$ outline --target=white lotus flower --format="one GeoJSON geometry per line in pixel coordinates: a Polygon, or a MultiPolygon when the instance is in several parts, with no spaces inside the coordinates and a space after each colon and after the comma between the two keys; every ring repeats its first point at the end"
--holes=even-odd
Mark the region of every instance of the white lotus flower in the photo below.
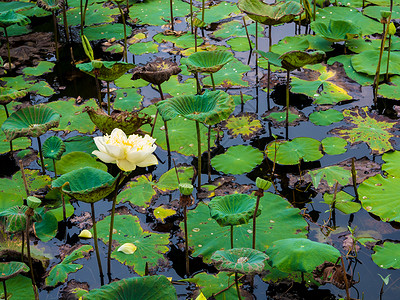
{"type": "Polygon", "coordinates": [[[121,129],[115,128],[111,133],[111,135],[107,135],[100,137],[95,137],[94,141],[99,151],[97,150],[93,151],[92,154],[96,155],[99,159],[106,163],[116,163],[121,170],[126,171],[130,171],[135,170],[137,166],[142,167],[158,164],[157,158],[152,154],[156,149],[156,145],[154,145],[155,139],[146,134],[145,137],[133,134],[128,137],[121,129]]]}

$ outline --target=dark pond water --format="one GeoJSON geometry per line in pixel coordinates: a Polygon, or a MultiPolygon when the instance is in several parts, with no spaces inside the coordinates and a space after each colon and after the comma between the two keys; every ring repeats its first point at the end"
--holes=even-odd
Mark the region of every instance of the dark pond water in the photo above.
{"type": "MultiPolygon", "coordinates": [[[[277,167],[276,189],[294,205],[311,216],[314,222],[309,221],[309,239],[332,244],[344,254],[342,243],[348,233],[347,226],[363,232],[379,232],[382,240],[400,240],[397,224],[384,223],[362,209],[355,214],[345,215],[337,211],[335,217],[337,230],[332,232],[329,237],[324,237],[316,223],[322,225],[329,217],[328,207],[323,203],[323,195],[317,192],[296,190],[287,186],[286,173],[298,174],[298,166],[292,167],[277,167]]],[[[237,106],[234,112],[235,116],[242,111],[257,113],[264,129],[260,134],[245,142],[241,137],[231,138],[226,132],[218,148],[213,150],[212,156],[222,153],[231,146],[243,144],[264,150],[266,144],[273,140],[273,135],[285,137],[285,127],[275,128],[260,116],[268,109],[266,93],[256,84],[255,59],[253,54],[250,59],[251,70],[245,75],[251,85],[238,89],[228,89],[231,94],[239,94],[240,91],[254,97],[242,106],[237,106]]],[[[348,272],[354,274],[355,279],[361,281],[351,288],[351,297],[361,299],[378,299],[382,283],[378,273],[385,277],[391,273],[390,282],[384,289],[383,299],[398,299],[400,284],[400,271],[381,269],[371,259],[372,250],[361,245],[357,258],[349,258],[351,268],[348,272]]],[[[60,52],[61,58],[57,63],[53,72],[42,77],[58,92],[51,97],[33,96],[29,99],[32,104],[55,101],[62,97],[81,97],[85,99],[97,97],[93,78],[77,71],[70,63],[69,47],[63,47],[60,52]]],[[[134,215],[138,216],[144,229],[170,233],[170,250],[167,254],[169,265],[156,273],[166,275],[176,281],[184,278],[184,252],[177,246],[181,241],[179,234],[179,217],[174,218],[167,224],[162,226],[153,219],[152,211],[158,206],[179,198],[179,192],[159,196],[145,214],[126,204],[118,204],[117,208],[126,207],[134,215]]],[[[256,276],[253,291],[248,284],[245,288],[251,292],[249,299],[279,299],[279,295],[283,295],[280,299],[337,299],[345,296],[345,291],[328,284],[315,290],[303,291],[295,285],[291,292],[289,283],[269,285],[256,276]]],[[[365,157],[378,163],[383,163],[381,156],[372,155],[370,150],[364,143],[354,146],[347,146],[347,153],[334,156],[326,155],[317,162],[302,165],[302,171],[313,168],[329,166],[353,157],[357,159],[365,157]]],[[[48,243],[36,242],[39,247],[45,247],[47,252],[57,256],[59,246],[66,244],[73,245],[80,242],[77,236],[81,230],[72,224],[60,224],[58,236],[48,243]]],[[[289,128],[289,138],[308,137],[320,140],[326,137],[329,130],[344,125],[344,121],[328,126],[317,126],[306,120],[297,125],[289,128]]],[[[68,281],[87,282],[91,289],[100,287],[100,283],[96,259],[94,252],[89,259],[78,260],[84,267],[79,271],[68,276],[68,281]]],[[[353,96],[356,101],[335,106],[338,111],[358,106],[372,106],[372,87],[364,87],[353,96]]],[[[133,171],[132,177],[142,174],[152,173],[153,178],[158,178],[167,171],[167,153],[159,147],[155,153],[161,162],[155,167],[133,171]]],[[[237,184],[253,184],[257,176],[262,176],[264,171],[269,165],[265,162],[250,173],[235,176],[237,184]]],[[[304,96],[291,95],[291,104],[299,108],[307,116],[315,110],[316,106],[304,96]]],[[[135,64],[144,64],[158,57],[170,58],[179,63],[181,56],[163,52],[152,54],[145,54],[135,57],[135,64]]],[[[114,259],[112,265],[113,277],[121,279],[135,276],[134,272],[114,259]]],[[[289,34],[294,35],[294,23],[273,28],[273,45],[289,34]]],[[[56,299],[66,297],[62,292],[66,285],[64,284],[52,289],[40,289],[40,299],[56,299]]],[[[272,94],[270,106],[284,107],[284,87],[278,85],[272,94]]],[[[158,92],[149,85],[140,89],[140,93],[144,96],[143,102],[144,106],[150,105],[152,99],[160,97],[158,92]]],[[[214,267],[204,264],[200,258],[191,259],[191,269],[193,273],[202,271],[215,272],[214,267]]],[[[52,26],[50,17],[35,19],[35,31],[51,32],[52,26]]],[[[19,169],[9,162],[6,155],[1,155],[2,174],[9,176],[19,169]]],[[[193,285],[175,285],[179,299],[189,299],[193,291],[193,285]]],[[[109,214],[111,203],[107,201],[96,203],[96,217],[100,219],[109,214]]],[[[172,153],[172,159],[179,163],[197,166],[197,160],[177,153],[172,153]]],[[[95,54],[105,60],[121,60],[121,55],[102,54],[99,43],[95,43],[95,54]]],[[[91,210],[89,204],[74,202],[75,217],[91,210]]],[[[146,28],[149,42],[155,34],[164,30],[155,26],[139,26],[134,30],[146,28]]],[[[378,113],[390,112],[394,103],[380,101],[377,108],[378,113]]],[[[75,59],[84,59],[84,54],[79,43],[73,43],[75,59]]],[[[106,266],[107,248],[105,243],[99,242],[103,266],[106,266]]],[[[250,51],[234,53],[236,58],[247,64],[250,51]]],[[[259,40],[260,49],[267,51],[268,39],[263,35],[259,40]]],[[[226,41],[218,42],[208,38],[212,31],[204,30],[204,36],[213,43],[226,46],[226,41]]],[[[183,18],[177,18],[181,23],[176,25],[176,30],[188,30],[183,18]]],[[[79,42],[78,37],[79,27],[73,27],[72,31],[75,42],[79,42]]],[[[285,74],[275,74],[281,82],[285,82],[285,74]]],[[[50,53],[44,59],[55,62],[54,56],[50,53]]],[[[37,162],[32,162],[28,168],[39,169],[37,162]]],[[[167,50],[174,45],[167,42],[161,48],[167,50]]],[[[222,175],[215,171],[211,177],[212,181],[222,175]]],[[[354,195],[353,187],[347,187],[343,190],[354,195]]],[[[208,182],[207,174],[203,172],[202,183],[208,182]]],[[[259,78],[267,71],[259,68],[258,74],[259,78]]],[[[57,257],[50,262],[51,266],[60,262],[57,257]]],[[[112,165],[109,171],[115,174],[118,170],[112,165]]],[[[33,139],[32,148],[38,150],[37,143],[33,139]]],[[[395,139],[395,149],[399,149],[399,140],[395,139]]],[[[42,140],[54,134],[49,132],[43,136],[42,140]]],[[[133,57],[129,52],[128,61],[133,63],[133,57]]],[[[76,131],[62,137],[75,136],[76,131]]],[[[99,131],[92,136],[101,135],[99,131]]],[[[269,192],[275,192],[272,187],[269,192]]]]}

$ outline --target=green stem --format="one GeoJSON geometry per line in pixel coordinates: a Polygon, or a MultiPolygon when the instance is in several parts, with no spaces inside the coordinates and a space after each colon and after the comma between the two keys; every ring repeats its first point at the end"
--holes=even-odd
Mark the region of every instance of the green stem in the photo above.
{"type": "MultiPolygon", "coordinates": [[[[374,102],[375,106],[377,102],[377,94],[379,83],[380,67],[382,59],[383,51],[384,51],[384,47],[389,26],[385,26],[385,24],[383,24],[383,35],[384,35],[381,41],[381,44],[379,58],[377,67],[373,84],[374,94],[374,102]]],[[[391,17],[387,18],[388,22],[389,25],[390,23],[391,17]]]]}
{"type": "Polygon", "coordinates": [[[54,11],[52,11],[53,23],[54,29],[53,27],[54,31],[54,35],[55,47],[56,57],[56,61],[60,60],[59,59],[58,44],[57,23],[56,16],[54,11]]]}
{"type": "Polygon", "coordinates": [[[25,236],[23,231],[21,231],[22,235],[22,241],[21,256],[21,262],[24,262],[24,250],[25,236]]]}
{"type": "Polygon", "coordinates": [[[66,36],[66,42],[69,43],[70,43],[69,31],[67,18],[66,11],[66,3],[64,2],[62,6],[63,20],[64,27],[66,36]]]}
{"type": "MultiPolygon", "coordinates": [[[[9,118],[9,113],[7,107],[7,105],[5,104],[3,104],[6,114],[6,117],[9,118]]],[[[11,139],[9,143],[10,145],[10,153],[12,157],[13,152],[13,148],[12,141],[11,139]]]]}
{"type": "Polygon", "coordinates": [[[173,8],[173,0],[170,0],[170,9],[171,25],[171,30],[174,31],[174,23],[173,8]]]}
{"type": "Polygon", "coordinates": [[[55,159],[52,159],[53,163],[53,167],[55,175],[55,178],[57,178],[57,174],[56,165],[55,159]]]}
{"type": "Polygon", "coordinates": [[[28,208],[28,210],[26,214],[26,231],[27,243],[27,247],[28,263],[30,268],[31,278],[33,288],[35,297],[35,299],[39,299],[38,293],[37,292],[35,280],[34,275],[32,262],[30,249],[29,236],[29,230],[30,218],[30,214],[34,212],[33,211],[31,208],[28,208]]]}
{"type": "Polygon", "coordinates": [[[253,233],[252,248],[255,249],[256,243],[256,221],[257,213],[259,206],[260,199],[263,195],[264,190],[260,189],[259,189],[257,193],[257,198],[255,210],[253,216],[253,233]]]}
{"type": "MultiPolygon", "coordinates": [[[[288,130],[289,122],[289,98],[290,80],[290,72],[291,71],[287,70],[286,87],[286,127],[287,129],[285,130],[288,130]]],[[[288,138],[287,136],[286,138],[288,138]]]]}
{"type": "Polygon", "coordinates": [[[125,62],[129,62],[127,60],[127,41],[126,26],[125,17],[123,12],[121,8],[119,3],[117,2],[118,7],[120,12],[123,24],[124,34],[124,50],[123,57],[125,62]]]}
{"type": "Polygon", "coordinates": [[[66,222],[66,211],[65,200],[64,195],[65,194],[61,193],[61,196],[63,208],[63,221],[66,222]]]}
{"type": "Polygon", "coordinates": [[[211,158],[211,150],[210,152],[211,144],[211,131],[212,125],[209,125],[208,128],[208,139],[207,137],[208,145],[208,150],[207,154],[208,158],[207,164],[208,174],[208,180],[211,181],[211,166],[210,162],[211,158]]]}
{"type": "Polygon", "coordinates": [[[198,153],[198,168],[197,172],[198,178],[198,191],[200,191],[201,187],[201,143],[200,130],[199,121],[196,120],[196,129],[197,135],[198,153]]]}
{"type": "Polygon", "coordinates": [[[195,25],[194,32],[194,36],[195,48],[195,52],[197,52],[197,28],[195,25]]]}
{"type": "Polygon", "coordinates": [[[43,176],[45,174],[45,170],[44,161],[43,157],[41,144],[40,137],[37,137],[38,146],[40,157],[42,172],[43,176]]]}
{"type": "Polygon", "coordinates": [[[129,0],[126,0],[127,13],[129,14],[129,0]]]}
{"type": "Polygon", "coordinates": [[[241,297],[239,287],[238,281],[237,272],[235,272],[235,282],[237,291],[238,299],[241,300],[241,297]]]}
{"type": "Polygon", "coordinates": [[[109,83],[107,80],[107,112],[109,116],[111,112],[110,94],[109,87],[109,83]]]}
{"type": "Polygon", "coordinates": [[[10,48],[9,39],[6,27],[4,27],[5,34],[6,38],[7,46],[8,59],[9,63],[9,69],[11,72],[11,61],[10,48]]]}
{"type": "MultiPolygon", "coordinates": [[[[97,236],[96,222],[95,215],[94,204],[92,201],[91,205],[91,209],[93,226],[93,232],[95,249],[98,265],[101,282],[101,285],[105,284],[104,283],[104,278],[99,251],[97,236]]],[[[110,239],[111,241],[111,236],[110,239]]]]}
{"type": "Polygon", "coordinates": [[[388,75],[389,71],[390,58],[391,44],[391,35],[389,35],[389,41],[388,39],[389,44],[388,49],[388,54],[387,61],[386,70],[385,79],[387,83],[389,79],[389,73],[388,75]]]}
{"type": "Polygon", "coordinates": [[[188,275],[190,274],[189,263],[189,259],[188,242],[188,237],[187,220],[187,205],[185,202],[184,209],[184,221],[185,239],[185,254],[186,270],[186,274],[188,275]]]}
{"type": "Polygon", "coordinates": [[[216,90],[215,85],[214,76],[213,78],[213,73],[210,73],[212,83],[213,89],[214,92],[216,90]]]}
{"type": "Polygon", "coordinates": [[[156,124],[156,122],[158,114],[158,110],[157,109],[156,113],[153,123],[153,125],[151,131],[150,136],[153,136],[153,134],[156,124]]]}
{"type": "Polygon", "coordinates": [[[100,85],[98,78],[97,72],[99,71],[95,69],[94,71],[95,77],[96,87],[97,91],[98,105],[101,110],[102,108],[102,101],[100,85]]]}
{"type": "MultiPolygon", "coordinates": [[[[268,111],[270,108],[270,86],[271,68],[270,63],[268,60],[268,65],[267,90],[267,101],[268,111]]],[[[269,46],[268,51],[271,52],[272,44],[272,27],[273,26],[269,25],[269,46]]]]}
{"type": "Polygon", "coordinates": [[[202,0],[202,20],[204,23],[205,11],[205,0],[202,0]]]}
{"type": "Polygon", "coordinates": [[[252,51],[252,46],[250,38],[247,27],[246,21],[244,16],[242,17],[243,21],[245,30],[249,45],[250,51],[252,51]]]}
{"type": "Polygon", "coordinates": [[[231,226],[231,232],[230,230],[231,236],[231,240],[230,238],[231,242],[231,249],[233,249],[233,225],[229,225],[231,226]]]}
{"type": "Polygon", "coordinates": [[[8,299],[7,291],[6,286],[6,280],[3,280],[3,284],[4,298],[6,300],[8,299]]]}
{"type": "Polygon", "coordinates": [[[118,176],[112,201],[111,219],[110,222],[109,239],[108,246],[107,265],[107,273],[110,278],[111,276],[111,260],[112,244],[112,240],[114,223],[115,211],[116,201],[118,193],[118,189],[123,172],[121,170],[118,176]]]}
{"type": "Polygon", "coordinates": [[[191,30],[192,35],[194,31],[193,30],[193,0],[190,0],[190,18],[191,30]]]}

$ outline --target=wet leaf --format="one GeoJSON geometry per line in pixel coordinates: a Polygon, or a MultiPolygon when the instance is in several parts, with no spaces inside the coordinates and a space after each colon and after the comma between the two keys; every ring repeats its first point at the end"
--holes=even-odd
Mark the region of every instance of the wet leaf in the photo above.
{"type": "Polygon", "coordinates": [[[400,83],[400,76],[396,75],[390,77],[390,84],[380,84],[378,88],[378,95],[385,98],[390,99],[400,100],[400,91],[399,87],[400,83]]]}
{"type": "MultiPolygon", "coordinates": [[[[219,71],[213,74],[214,80],[216,86],[222,86],[226,88],[233,87],[248,86],[248,82],[243,80],[243,75],[251,69],[248,65],[244,64],[237,59],[233,59],[233,60],[229,62],[219,71]]],[[[203,84],[208,86],[212,86],[211,78],[209,76],[203,79],[203,84]]]]}
{"type": "MultiPolygon", "coordinates": [[[[91,41],[106,39],[116,38],[117,40],[122,39],[124,38],[123,29],[123,24],[120,24],[116,23],[114,24],[106,24],[98,25],[87,27],[85,29],[85,36],[91,41]]],[[[127,29],[127,36],[131,35],[132,30],[130,26],[127,26],[126,31],[127,29]]]]}
{"type": "MultiPolygon", "coordinates": [[[[379,58],[380,52],[379,50],[367,50],[353,56],[352,55],[351,62],[353,67],[357,72],[364,73],[368,75],[374,76],[377,70],[377,66],[379,58]]],[[[390,54],[389,63],[390,61],[388,73],[391,74],[395,74],[400,75],[400,54],[393,50],[390,54]]],[[[382,56],[380,72],[381,75],[386,73],[386,69],[388,57],[388,51],[384,51],[382,56]]]]}
{"type": "MultiPolygon", "coordinates": [[[[169,243],[169,233],[161,234],[144,231],[140,225],[140,221],[136,216],[128,215],[120,215],[116,214],[115,216],[114,227],[117,232],[113,234],[113,240],[118,245],[122,245],[125,243],[132,243],[136,245],[137,249],[133,254],[125,254],[114,249],[111,255],[111,257],[128,266],[132,267],[139,275],[143,276],[145,272],[146,261],[148,263],[150,268],[158,265],[160,261],[165,261],[163,254],[170,250],[167,246],[169,243]]],[[[108,239],[110,223],[110,215],[97,223],[98,237],[103,240],[104,243],[108,243],[108,239]]]]}
{"type": "MultiPolygon", "coordinates": [[[[213,36],[217,38],[225,39],[231,37],[247,37],[246,32],[246,31],[242,22],[235,20],[224,23],[221,23],[218,27],[213,33],[213,36]]],[[[255,28],[256,24],[257,23],[253,22],[251,24],[247,24],[247,29],[249,33],[249,35],[255,35],[255,28]]],[[[258,31],[260,34],[263,30],[263,29],[262,25],[258,24],[258,31]]]]}
{"type": "Polygon", "coordinates": [[[382,158],[385,162],[382,166],[382,170],[387,172],[390,176],[399,177],[400,177],[400,151],[393,151],[395,152],[391,152],[383,154],[382,158]]]}
{"type": "MultiPolygon", "coordinates": [[[[205,15],[204,22],[208,24],[215,23],[220,21],[234,16],[240,13],[240,12],[235,3],[225,2],[226,1],[221,1],[221,2],[217,4],[205,9],[205,15]]],[[[196,14],[200,15],[200,11],[196,14]]]]}
{"type": "Polygon", "coordinates": [[[317,35],[321,36],[331,42],[347,41],[361,35],[361,28],[354,23],[350,20],[342,20],[330,19],[329,22],[323,21],[316,21],[311,23],[311,28],[317,35]]]}
{"type": "MultiPolygon", "coordinates": [[[[361,206],[361,204],[353,201],[355,198],[349,194],[343,191],[339,191],[336,195],[335,202],[335,208],[345,214],[350,214],[355,213],[360,210],[361,206]]],[[[323,197],[324,198],[324,202],[329,205],[332,205],[333,203],[334,194],[331,194],[325,193],[323,197]]]]}
{"type": "Polygon", "coordinates": [[[129,45],[128,51],[133,54],[135,55],[139,55],[151,53],[158,53],[158,45],[154,43],[151,41],[147,42],[136,43],[130,46],[129,45]]]}
{"type": "Polygon", "coordinates": [[[22,70],[22,72],[26,75],[36,76],[40,76],[46,73],[48,73],[52,71],[55,65],[54,63],[46,61],[40,61],[38,65],[35,67],[27,67],[22,70]]]}
{"type": "Polygon", "coordinates": [[[311,114],[310,113],[309,120],[316,125],[325,126],[327,126],[340,121],[344,118],[342,112],[338,111],[334,109],[327,109],[329,110],[320,111],[316,111],[311,114]]]}
{"type": "Polygon", "coordinates": [[[211,159],[211,164],[218,172],[222,172],[226,174],[242,174],[250,172],[252,170],[263,161],[263,156],[262,152],[256,149],[251,146],[238,145],[236,146],[232,146],[224,153],[216,156],[211,159]]]}
{"type": "Polygon", "coordinates": [[[107,166],[103,163],[96,160],[93,156],[89,154],[84,152],[77,151],[75,152],[71,152],[65,155],[58,161],[56,163],[57,174],[62,175],[77,169],[85,167],[92,167],[103,171],[107,171],[107,166]]]}
{"type": "MultiPolygon", "coordinates": [[[[9,294],[11,290],[12,292],[12,298],[19,299],[34,299],[35,297],[32,287],[32,283],[31,279],[22,275],[18,275],[17,277],[7,280],[6,285],[7,291],[9,294]]],[[[3,284],[0,287],[0,294],[4,294],[3,284]]]]}
{"type": "Polygon", "coordinates": [[[240,135],[244,141],[248,140],[254,137],[259,134],[263,127],[257,117],[257,114],[249,113],[242,113],[235,116],[231,115],[226,121],[222,122],[222,126],[228,129],[228,133],[234,138],[240,135]]]}
{"type": "Polygon", "coordinates": [[[165,219],[176,214],[176,211],[172,209],[167,208],[165,205],[161,205],[155,209],[153,213],[157,220],[159,220],[163,223],[165,223],[165,219]]]}
{"type": "Polygon", "coordinates": [[[373,249],[375,253],[371,255],[372,259],[380,268],[387,269],[391,268],[398,269],[400,268],[400,259],[399,254],[400,248],[400,244],[391,242],[389,241],[385,241],[382,246],[380,246],[376,245],[373,249]]]}
{"type": "Polygon", "coordinates": [[[323,147],[323,150],[326,154],[331,155],[337,155],[345,153],[348,150],[345,148],[348,144],[346,140],[338,137],[326,137],[328,138],[324,138],[321,142],[323,147]]]}
{"type": "MultiPolygon", "coordinates": [[[[189,32],[180,36],[170,35],[165,35],[161,33],[156,34],[153,38],[157,43],[169,42],[174,43],[176,47],[184,49],[195,47],[194,36],[195,35],[189,32]]],[[[198,36],[197,37],[197,45],[199,46],[203,43],[203,39],[198,36]]]]}
{"type": "Polygon", "coordinates": [[[322,179],[323,180],[327,180],[326,181],[329,187],[334,187],[337,181],[339,184],[344,186],[348,184],[351,177],[351,172],[342,167],[338,166],[329,166],[327,167],[314,170],[308,172],[311,176],[314,187],[317,189],[322,179]]]}
{"type": "Polygon", "coordinates": [[[366,86],[372,84],[374,80],[373,76],[370,76],[363,73],[359,73],[355,71],[352,64],[351,59],[353,55],[340,55],[338,56],[329,58],[328,62],[327,63],[331,66],[334,62],[338,62],[342,64],[347,76],[358,83],[363,86],[366,86]]]}
{"type": "Polygon", "coordinates": [[[394,127],[398,122],[390,119],[387,117],[370,113],[368,107],[359,108],[357,107],[350,110],[344,110],[343,113],[346,122],[352,124],[350,128],[345,126],[333,129],[329,133],[340,136],[347,140],[352,145],[364,142],[368,144],[374,154],[381,154],[393,149],[393,137],[397,137],[392,132],[396,130],[394,127]]]}
{"type": "MultiPolygon", "coordinates": [[[[273,108],[262,115],[264,119],[271,121],[274,127],[282,127],[286,125],[286,108],[280,109],[277,107],[273,108]]],[[[289,122],[289,126],[294,126],[298,125],[302,121],[306,121],[307,119],[304,114],[295,108],[291,106],[290,108],[289,106],[289,116],[288,120],[289,122]]]]}
{"type": "Polygon", "coordinates": [[[42,211],[42,219],[40,222],[36,222],[33,224],[33,228],[36,236],[43,242],[47,242],[51,240],[51,239],[55,237],[58,231],[58,223],[57,219],[51,210],[46,212],[42,211]]]}
{"type": "Polygon", "coordinates": [[[56,286],[57,284],[65,282],[68,278],[68,274],[76,272],[84,266],[74,263],[75,260],[82,258],[90,252],[93,251],[93,247],[90,245],[83,245],[76,249],[70,254],[63,259],[60,263],[51,268],[47,277],[46,278],[45,282],[47,286],[56,286]]]}

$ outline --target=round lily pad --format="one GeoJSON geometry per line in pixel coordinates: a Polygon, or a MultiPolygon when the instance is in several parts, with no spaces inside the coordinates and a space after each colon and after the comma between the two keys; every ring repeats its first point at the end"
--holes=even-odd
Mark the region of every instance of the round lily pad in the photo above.
{"type": "MultiPolygon", "coordinates": [[[[13,206],[0,212],[0,217],[4,220],[5,220],[6,231],[11,233],[20,232],[26,229],[26,217],[25,213],[27,212],[28,208],[28,206],[24,205],[20,206],[13,206]]],[[[35,211],[34,210],[34,214],[31,218],[32,221],[35,222],[41,221],[41,215],[40,215],[35,211]]]]}
{"type": "Polygon", "coordinates": [[[110,194],[115,188],[117,176],[115,177],[104,171],[91,167],[84,167],[86,168],[77,169],[63,175],[52,182],[52,188],[60,188],[63,192],[72,197],[83,202],[92,203],[96,202],[110,194]]]}
{"type": "Polygon", "coordinates": [[[216,266],[218,270],[242,273],[248,275],[260,273],[263,271],[265,264],[264,262],[268,259],[268,256],[262,252],[255,249],[247,248],[232,248],[234,249],[223,250],[219,250],[214,253],[211,258],[213,262],[216,266]]]}
{"type": "Polygon", "coordinates": [[[10,9],[11,10],[4,11],[0,13],[0,27],[6,28],[12,25],[17,24],[21,26],[24,26],[30,23],[30,19],[22,14],[16,13],[14,10],[10,9]]]}
{"type": "Polygon", "coordinates": [[[317,51],[309,52],[297,50],[293,50],[285,53],[280,56],[279,58],[281,61],[282,67],[290,71],[297,69],[309,64],[315,64],[319,63],[323,61],[325,57],[325,52],[321,51],[317,51]]]}
{"type": "Polygon", "coordinates": [[[25,107],[12,114],[3,124],[1,128],[6,135],[7,140],[12,140],[19,137],[38,137],[43,134],[47,132],[50,128],[57,127],[59,124],[61,116],[53,109],[44,105],[40,104],[38,105],[25,107]]]}
{"type": "Polygon", "coordinates": [[[10,261],[12,262],[0,262],[0,281],[3,281],[12,278],[16,276],[22,272],[27,272],[30,270],[28,266],[24,263],[15,261],[10,261]]]}
{"type": "Polygon", "coordinates": [[[312,138],[304,137],[294,138],[292,141],[274,141],[268,144],[266,150],[266,154],[269,159],[279,164],[286,165],[293,165],[298,164],[302,159],[306,162],[318,160],[323,157],[323,155],[320,150],[321,143],[319,141],[312,138]]]}
{"type": "MultiPolygon", "coordinates": [[[[101,67],[97,71],[99,72],[98,79],[103,80],[109,82],[119,78],[129,70],[135,67],[135,65],[130,63],[121,62],[113,61],[101,61],[101,67]]],[[[77,64],[76,67],[83,72],[95,77],[94,73],[95,69],[91,61],[90,63],[85,63],[77,64]]]]}
{"type": "Polygon", "coordinates": [[[185,62],[188,68],[188,71],[193,72],[197,72],[214,73],[218,71],[227,63],[233,59],[232,53],[222,50],[217,50],[215,51],[207,51],[197,52],[190,55],[185,62]]]}
{"type": "MultiPolygon", "coordinates": [[[[353,67],[356,71],[361,73],[365,73],[369,75],[375,75],[379,58],[380,50],[367,50],[355,55],[351,59],[351,63],[353,67]]],[[[400,54],[395,51],[391,51],[389,61],[390,62],[389,67],[388,73],[393,74],[400,75],[400,54]]],[[[388,51],[384,51],[382,56],[380,72],[381,75],[386,73],[386,69],[388,57],[388,51]]]]}
{"type": "Polygon", "coordinates": [[[327,109],[329,110],[320,111],[316,111],[311,114],[310,113],[309,120],[316,125],[325,126],[331,125],[332,123],[341,121],[344,118],[343,113],[334,109],[327,109]]]}
{"type": "Polygon", "coordinates": [[[379,245],[374,246],[373,250],[376,252],[371,256],[373,261],[380,267],[384,269],[394,268],[395,269],[399,269],[400,267],[400,255],[399,257],[400,249],[400,244],[391,242],[390,241],[386,241],[381,245],[377,246],[379,245]]]}
{"type": "Polygon", "coordinates": [[[311,28],[317,35],[321,36],[327,40],[331,42],[335,42],[344,41],[352,39],[357,36],[361,36],[361,28],[354,23],[350,20],[341,20],[331,19],[328,24],[326,21],[318,21],[310,23],[311,28]]]}
{"type": "Polygon", "coordinates": [[[157,103],[157,108],[164,121],[168,121],[180,115],[186,118],[204,123],[208,125],[214,125],[227,118],[231,114],[234,109],[234,103],[232,97],[228,94],[222,91],[209,91],[207,89],[203,95],[179,96],[164,100],[157,103]]]}
{"type": "Polygon", "coordinates": [[[400,151],[394,151],[392,152],[384,153],[382,157],[382,158],[385,162],[382,166],[382,170],[386,171],[389,175],[399,178],[400,178],[400,151]]]}
{"type": "Polygon", "coordinates": [[[59,160],[66,149],[66,147],[64,143],[59,137],[53,136],[46,139],[46,140],[43,144],[42,149],[44,158],[48,158],[56,160],[59,160]]]}
{"type": "Polygon", "coordinates": [[[348,150],[344,147],[346,147],[348,143],[345,139],[338,137],[329,137],[325,138],[321,141],[323,149],[324,152],[329,155],[337,155],[345,153],[348,150]]]}
{"type": "Polygon", "coordinates": [[[145,66],[137,67],[133,70],[132,75],[132,80],[142,79],[153,84],[158,85],[169,80],[172,75],[177,75],[182,71],[180,67],[174,62],[168,59],[163,59],[159,57],[157,59],[151,62],[146,64],[145,66]]]}
{"type": "MultiPolygon", "coordinates": [[[[103,171],[107,171],[107,166],[103,163],[98,161],[91,155],[87,153],[79,151],[74,151],[69,153],[62,156],[60,160],[56,162],[57,173],[61,175],[83,167],[92,167],[103,171]]],[[[52,169],[52,164],[50,164],[48,169],[52,169]]]]}
{"type": "Polygon", "coordinates": [[[299,271],[302,272],[311,272],[319,265],[326,261],[335,263],[339,256],[340,258],[340,253],[337,249],[330,245],[316,242],[303,238],[292,238],[288,239],[282,239],[274,242],[272,247],[267,249],[266,253],[270,258],[267,262],[273,267],[275,267],[282,271],[287,272],[299,271]]]}
{"type": "Polygon", "coordinates": [[[211,164],[217,171],[222,172],[226,174],[242,174],[250,172],[254,168],[262,162],[264,157],[261,151],[252,147],[252,146],[237,145],[229,148],[225,153],[218,155],[211,159],[211,164]]]}
{"type": "MultiPolygon", "coordinates": [[[[256,207],[256,197],[245,194],[230,194],[232,195],[220,196],[214,197],[209,203],[210,213],[211,217],[217,221],[220,226],[230,226],[234,225],[247,224],[254,214],[256,207]]],[[[261,214],[261,208],[258,208],[257,215],[261,214]]]]}

